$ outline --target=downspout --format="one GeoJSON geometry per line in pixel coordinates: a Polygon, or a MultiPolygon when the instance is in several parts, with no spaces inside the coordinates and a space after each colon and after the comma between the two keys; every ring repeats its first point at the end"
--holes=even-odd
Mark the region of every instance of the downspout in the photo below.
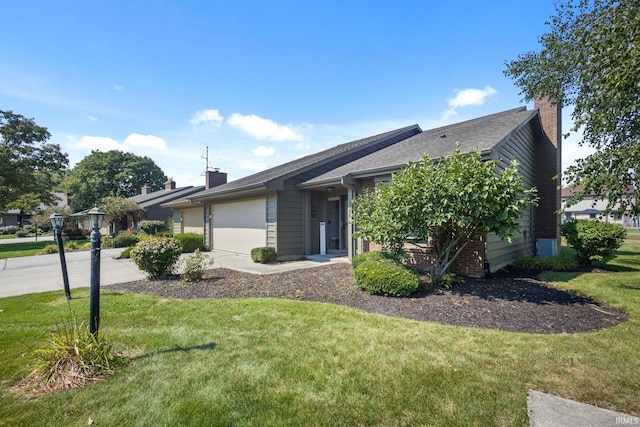
{"type": "Polygon", "coordinates": [[[356,253],[356,242],[353,237],[354,226],[351,220],[351,201],[356,195],[357,182],[355,180],[350,174],[341,177],[341,184],[348,189],[348,194],[347,198],[348,208],[347,212],[348,214],[348,221],[347,234],[348,246],[347,244],[348,252],[348,258],[351,260],[356,253]]]}

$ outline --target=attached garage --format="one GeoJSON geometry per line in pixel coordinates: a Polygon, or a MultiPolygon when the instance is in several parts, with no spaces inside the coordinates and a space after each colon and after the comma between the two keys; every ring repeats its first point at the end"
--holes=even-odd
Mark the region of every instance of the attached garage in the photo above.
{"type": "Polygon", "coordinates": [[[190,209],[185,209],[181,210],[182,222],[181,232],[186,233],[194,233],[203,234],[204,217],[203,216],[203,208],[202,207],[198,208],[190,209]]]}
{"type": "Polygon", "coordinates": [[[260,198],[233,202],[212,204],[212,248],[216,250],[246,254],[250,254],[252,248],[266,246],[266,198],[260,198]]]}

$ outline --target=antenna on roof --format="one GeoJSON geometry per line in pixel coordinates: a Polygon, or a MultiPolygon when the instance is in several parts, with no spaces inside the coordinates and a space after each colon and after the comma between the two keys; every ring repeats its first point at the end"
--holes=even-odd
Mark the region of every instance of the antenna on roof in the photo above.
{"type": "Polygon", "coordinates": [[[208,147],[207,145],[205,153],[200,157],[204,159],[205,159],[206,163],[205,168],[205,170],[202,174],[201,172],[201,176],[204,176],[208,171],[212,170],[216,172],[220,171],[219,170],[219,168],[210,168],[209,166],[209,162],[208,147]]]}

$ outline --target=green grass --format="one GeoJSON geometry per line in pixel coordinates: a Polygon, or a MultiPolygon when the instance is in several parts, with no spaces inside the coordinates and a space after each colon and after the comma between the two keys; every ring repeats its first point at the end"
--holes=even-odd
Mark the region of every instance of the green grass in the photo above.
{"type": "Polygon", "coordinates": [[[86,425],[90,417],[98,425],[428,425],[447,426],[470,425],[527,426],[526,391],[531,388],[639,416],[640,408],[640,241],[628,240],[609,264],[618,272],[594,273],[544,273],[559,286],[596,298],[630,313],[630,320],[616,327],[589,333],[549,335],[518,333],[443,325],[377,315],[337,305],[269,299],[205,300],[176,300],[144,295],[102,292],[101,331],[132,359],[128,365],[109,378],[84,388],[51,393],[31,401],[9,390],[18,382],[30,360],[30,350],[42,346],[57,322],[70,317],[70,309],[79,317],[88,315],[88,289],[76,290],[69,308],[61,291],[0,299],[0,425],[86,425]]]}
{"type": "Polygon", "coordinates": [[[29,242],[12,243],[0,244],[0,259],[26,256],[30,256],[42,253],[42,250],[45,246],[56,243],[49,240],[47,241],[29,242]]]}
{"type": "Polygon", "coordinates": [[[7,239],[12,239],[17,237],[13,234],[6,234],[4,235],[0,235],[0,240],[7,239]]]}

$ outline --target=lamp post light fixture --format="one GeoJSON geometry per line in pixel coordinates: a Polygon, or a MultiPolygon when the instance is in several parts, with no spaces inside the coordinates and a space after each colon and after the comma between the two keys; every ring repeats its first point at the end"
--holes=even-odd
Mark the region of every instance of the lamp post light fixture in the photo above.
{"type": "Polygon", "coordinates": [[[96,205],[87,212],[92,231],[91,236],[91,273],[90,296],[90,333],[97,338],[99,326],[100,286],[100,264],[101,238],[100,229],[103,224],[105,212],[96,205]]]}
{"type": "Polygon", "coordinates": [[[54,234],[57,242],[63,278],[65,293],[68,302],[71,298],[70,288],[69,284],[67,268],[62,237],[62,229],[64,218],[65,217],[57,212],[54,212],[49,218],[50,221],[54,230],[54,234]]]}

